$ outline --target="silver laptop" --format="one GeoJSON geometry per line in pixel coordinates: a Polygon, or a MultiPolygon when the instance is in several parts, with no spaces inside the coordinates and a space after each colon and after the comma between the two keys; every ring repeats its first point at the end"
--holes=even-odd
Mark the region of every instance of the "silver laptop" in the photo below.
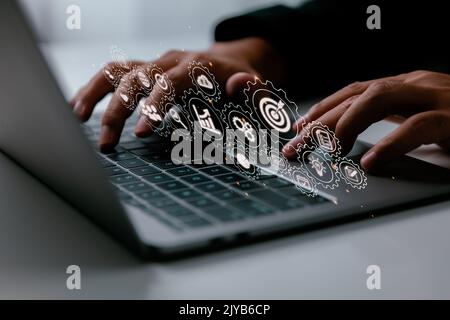
{"type": "MultiPolygon", "coordinates": [[[[221,165],[174,165],[158,137],[139,141],[133,136],[131,128],[126,128],[122,142],[115,151],[109,154],[100,154],[93,146],[98,134],[98,122],[94,118],[88,127],[82,127],[72,113],[39,50],[16,1],[4,0],[0,2],[0,64],[2,72],[0,110],[0,150],[94,222],[143,257],[162,258],[182,255],[193,252],[253,241],[303,228],[355,217],[367,217],[383,213],[395,208],[448,198],[450,191],[450,171],[411,158],[405,157],[389,165],[380,176],[368,176],[367,187],[361,191],[343,186],[334,190],[320,189],[316,197],[309,197],[299,190],[286,176],[268,174],[255,181],[249,179],[231,166],[221,165]]],[[[368,147],[359,141],[349,156],[356,162],[368,147]]]]}

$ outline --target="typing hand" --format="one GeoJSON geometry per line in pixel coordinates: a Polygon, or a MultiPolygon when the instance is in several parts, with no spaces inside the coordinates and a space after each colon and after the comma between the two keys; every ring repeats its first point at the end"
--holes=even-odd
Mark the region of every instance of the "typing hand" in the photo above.
{"type": "MultiPolygon", "coordinates": [[[[248,81],[258,76],[276,77],[280,67],[276,64],[277,54],[265,40],[257,38],[248,38],[240,40],[220,43],[216,43],[209,49],[203,52],[169,51],[153,63],[162,68],[173,85],[176,93],[180,94],[192,85],[188,72],[188,66],[193,61],[199,62],[208,67],[214,75],[219,84],[225,86],[227,94],[231,96],[248,81]],[[267,63],[271,67],[266,67],[267,63]]],[[[123,64],[115,63],[110,63],[102,70],[97,73],[75,96],[71,101],[74,111],[82,121],[88,121],[97,103],[109,93],[114,92],[102,119],[102,126],[99,144],[102,151],[108,151],[117,145],[126,120],[132,113],[135,105],[125,107],[122,94],[126,93],[133,96],[144,94],[144,89],[138,78],[138,72],[144,70],[148,63],[139,61],[129,61],[129,68],[122,68],[123,64]],[[106,70],[116,70],[121,67],[121,76],[116,87],[107,79],[106,70]]],[[[153,129],[142,116],[136,125],[135,132],[138,137],[145,137],[151,134],[153,129]]],[[[154,86],[151,92],[147,94],[146,104],[150,105],[159,100],[163,93],[159,86],[154,86]]]]}
{"type": "MultiPolygon", "coordinates": [[[[362,132],[372,124],[390,116],[400,116],[403,122],[395,131],[384,138],[365,154],[361,160],[361,164],[365,170],[372,170],[424,144],[436,143],[446,149],[450,150],[450,75],[426,71],[417,71],[409,73],[370,81],[354,83],[328,97],[313,107],[304,118],[307,122],[318,121],[334,130],[346,153],[350,150],[358,136],[362,132]]],[[[297,146],[302,139],[301,133],[289,143],[293,146],[297,146]]],[[[292,158],[295,154],[291,147],[283,151],[286,157],[292,158]]],[[[299,121],[296,126],[302,125],[299,121]]]]}

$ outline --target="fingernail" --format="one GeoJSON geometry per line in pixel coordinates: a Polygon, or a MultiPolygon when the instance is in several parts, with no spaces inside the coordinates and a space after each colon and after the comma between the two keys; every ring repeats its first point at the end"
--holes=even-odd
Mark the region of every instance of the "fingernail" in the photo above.
{"type": "Polygon", "coordinates": [[[100,138],[99,144],[100,142],[100,148],[102,151],[106,151],[114,147],[115,145],[115,140],[116,138],[114,133],[111,127],[104,125],[106,126],[102,126],[100,138]]]}
{"type": "Polygon", "coordinates": [[[80,99],[79,101],[77,101],[75,105],[73,110],[77,115],[81,117],[83,115],[85,108],[80,99]]]}
{"type": "Polygon", "coordinates": [[[302,127],[303,125],[308,123],[309,121],[307,117],[307,115],[304,115],[299,119],[292,125],[292,129],[293,131],[297,131],[302,130],[302,127]]]}
{"type": "Polygon", "coordinates": [[[292,142],[288,142],[283,148],[282,151],[285,156],[289,158],[293,156],[296,153],[294,145],[292,142]]]}
{"type": "Polygon", "coordinates": [[[150,128],[148,124],[145,116],[141,116],[139,119],[135,129],[135,134],[139,137],[143,137],[148,135],[149,134],[149,130],[150,128]]]}
{"type": "Polygon", "coordinates": [[[361,164],[363,168],[367,171],[371,169],[374,165],[376,161],[377,157],[377,154],[373,151],[369,151],[366,155],[365,154],[361,160],[361,164]]]}

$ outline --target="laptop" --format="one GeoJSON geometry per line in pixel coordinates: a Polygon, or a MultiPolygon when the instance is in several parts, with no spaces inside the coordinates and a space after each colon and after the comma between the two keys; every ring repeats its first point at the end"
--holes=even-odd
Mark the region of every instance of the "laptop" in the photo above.
{"type": "MultiPolygon", "coordinates": [[[[367,176],[367,186],[363,191],[342,187],[333,190],[321,189],[316,197],[309,197],[302,192],[284,175],[268,174],[256,180],[250,179],[232,166],[222,165],[175,165],[170,159],[165,143],[157,137],[138,141],[129,125],[125,129],[121,142],[114,152],[102,155],[93,147],[99,132],[99,119],[94,117],[87,126],[81,126],[73,114],[41,54],[19,6],[14,0],[0,1],[0,39],[2,46],[0,53],[0,64],[3,76],[1,81],[0,150],[90,219],[143,258],[164,258],[253,241],[309,227],[355,217],[369,217],[407,205],[447,199],[450,193],[450,171],[406,156],[386,167],[380,176],[367,176]]],[[[369,146],[358,142],[349,157],[357,162],[369,146]]]]}

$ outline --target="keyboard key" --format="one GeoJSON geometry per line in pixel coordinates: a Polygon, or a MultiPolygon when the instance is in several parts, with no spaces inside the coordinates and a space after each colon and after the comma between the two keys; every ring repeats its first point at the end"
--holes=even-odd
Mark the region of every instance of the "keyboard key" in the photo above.
{"type": "Polygon", "coordinates": [[[130,150],[131,153],[137,156],[146,156],[152,154],[152,152],[147,148],[143,148],[141,149],[136,149],[130,150]]]}
{"type": "Polygon", "coordinates": [[[201,169],[200,171],[208,175],[214,176],[223,174],[230,173],[230,171],[224,167],[220,166],[212,166],[214,167],[209,167],[201,169]]]}
{"type": "Polygon", "coordinates": [[[280,178],[274,178],[276,179],[271,179],[263,182],[265,185],[270,187],[277,188],[285,187],[290,186],[294,186],[294,184],[284,179],[280,178]]]}
{"type": "Polygon", "coordinates": [[[169,155],[167,154],[159,153],[155,153],[157,154],[151,154],[143,157],[143,159],[147,162],[153,163],[153,164],[160,161],[164,161],[169,159],[169,155]]]}
{"type": "Polygon", "coordinates": [[[235,173],[230,173],[225,175],[217,176],[216,178],[225,183],[233,183],[245,180],[246,178],[243,177],[235,173]]]}
{"type": "Polygon", "coordinates": [[[187,166],[179,166],[179,167],[167,170],[166,172],[178,177],[195,174],[197,172],[187,166]]]}
{"type": "Polygon", "coordinates": [[[160,183],[172,181],[175,179],[171,177],[166,174],[162,173],[158,173],[158,174],[149,175],[147,176],[143,176],[142,178],[149,182],[157,184],[160,183]]]}
{"type": "Polygon", "coordinates": [[[130,171],[139,176],[149,175],[157,173],[160,173],[160,170],[156,168],[155,168],[148,165],[144,165],[146,166],[134,168],[130,170],[130,171]]]}
{"type": "Polygon", "coordinates": [[[136,182],[134,183],[126,184],[122,185],[122,187],[131,192],[142,191],[146,190],[150,190],[153,188],[147,184],[143,182],[136,182]]]}
{"type": "Polygon", "coordinates": [[[202,194],[201,194],[197,192],[192,189],[186,189],[182,190],[179,190],[171,193],[178,198],[186,200],[186,199],[190,199],[202,197],[202,194]]]}
{"type": "MultiPolygon", "coordinates": [[[[133,150],[142,148],[146,147],[144,146],[146,145],[139,141],[135,141],[131,142],[119,144],[121,145],[119,146],[127,150],[133,150]]],[[[131,128],[132,130],[131,134],[133,134],[133,128],[131,128]]],[[[135,154],[134,151],[133,153],[135,154]]]]}
{"type": "Polygon", "coordinates": [[[189,200],[189,202],[192,206],[200,208],[212,206],[217,206],[219,205],[217,202],[205,197],[201,198],[192,200],[189,200]]]}
{"type": "Polygon", "coordinates": [[[137,193],[136,196],[144,200],[152,200],[162,198],[166,196],[160,191],[158,190],[147,190],[149,191],[141,192],[137,193]]]}
{"type": "Polygon", "coordinates": [[[182,178],[186,183],[191,184],[198,184],[211,181],[211,179],[203,175],[197,174],[193,175],[187,176],[182,177],[182,178]]]}
{"type": "Polygon", "coordinates": [[[175,164],[170,160],[164,160],[166,161],[162,161],[154,163],[155,166],[163,170],[171,169],[172,168],[180,166],[175,164]]]}
{"type": "Polygon", "coordinates": [[[170,182],[161,183],[157,186],[166,191],[173,191],[182,189],[187,188],[187,185],[184,184],[178,181],[168,181],[170,182]]]}
{"type": "Polygon", "coordinates": [[[153,201],[148,201],[148,203],[155,207],[164,209],[165,208],[173,206],[178,206],[179,204],[175,201],[172,199],[165,197],[167,198],[160,198],[151,200],[153,201]]]}
{"type": "Polygon", "coordinates": [[[240,181],[242,182],[237,182],[231,185],[234,187],[242,191],[247,191],[259,189],[264,187],[252,181],[240,181]]]}
{"type": "Polygon", "coordinates": [[[245,216],[236,210],[229,207],[223,206],[219,206],[221,207],[215,207],[204,209],[203,210],[205,213],[214,218],[222,222],[230,222],[245,219],[245,216]]]}
{"type": "Polygon", "coordinates": [[[212,181],[212,182],[205,183],[197,185],[196,184],[196,189],[209,193],[220,192],[218,191],[226,190],[227,188],[221,184],[217,182],[212,181]]]}
{"type": "Polygon", "coordinates": [[[130,174],[126,174],[122,175],[114,176],[110,177],[110,181],[115,184],[121,184],[138,181],[140,180],[136,178],[136,177],[130,174]]]}
{"type": "Polygon", "coordinates": [[[104,169],[106,174],[109,176],[113,176],[117,175],[126,174],[126,171],[124,170],[119,167],[109,167],[111,168],[106,168],[104,169]]]}
{"type": "Polygon", "coordinates": [[[191,217],[191,219],[195,217],[198,217],[198,214],[186,208],[179,205],[177,206],[171,206],[173,207],[164,208],[164,212],[173,217],[191,217]]]}
{"type": "Polygon", "coordinates": [[[272,214],[275,210],[259,202],[247,199],[247,200],[238,201],[233,203],[232,204],[232,205],[243,213],[246,214],[253,216],[258,216],[272,214]]]}
{"type": "Polygon", "coordinates": [[[285,197],[273,191],[269,190],[261,190],[250,193],[250,195],[255,197],[268,204],[278,209],[285,210],[304,207],[303,203],[292,198],[285,197]]]}
{"type": "Polygon", "coordinates": [[[126,160],[118,161],[118,164],[123,167],[128,169],[133,168],[140,167],[145,165],[147,164],[143,161],[136,158],[134,159],[130,159],[126,160]]]}
{"type": "Polygon", "coordinates": [[[111,167],[116,165],[110,161],[106,160],[107,159],[103,159],[99,161],[101,162],[100,163],[101,167],[106,168],[111,167]]]}
{"type": "Polygon", "coordinates": [[[216,194],[215,193],[212,195],[221,199],[219,200],[228,201],[226,202],[231,201],[238,199],[245,199],[245,197],[238,193],[230,190],[224,190],[226,191],[221,191],[216,194]]]}
{"type": "Polygon", "coordinates": [[[217,164],[207,164],[203,163],[195,164],[197,163],[192,163],[188,165],[190,166],[198,169],[203,168],[215,166],[217,164]]]}
{"type": "Polygon", "coordinates": [[[125,152],[120,152],[118,153],[114,153],[107,156],[110,159],[115,161],[119,161],[131,159],[135,158],[135,156],[133,154],[125,152]]]}

